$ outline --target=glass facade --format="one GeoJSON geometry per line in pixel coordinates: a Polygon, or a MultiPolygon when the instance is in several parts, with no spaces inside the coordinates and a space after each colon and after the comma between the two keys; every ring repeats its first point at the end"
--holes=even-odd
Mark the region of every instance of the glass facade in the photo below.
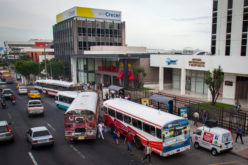
{"type": "MultiPolygon", "coordinates": [[[[208,90],[208,86],[204,83],[205,77],[205,72],[203,71],[190,70],[186,70],[186,81],[185,88],[188,92],[189,91],[201,94],[207,94],[208,90]]],[[[173,69],[172,74],[173,72],[172,81],[172,88],[175,89],[179,89],[180,91],[181,79],[181,69],[173,69]]]]}
{"type": "Polygon", "coordinates": [[[82,58],[78,58],[77,65],[77,69],[78,75],[77,73],[78,78],[78,82],[81,82],[87,84],[85,83],[91,82],[95,82],[96,79],[95,74],[95,59],[88,59],[82,58]]]}

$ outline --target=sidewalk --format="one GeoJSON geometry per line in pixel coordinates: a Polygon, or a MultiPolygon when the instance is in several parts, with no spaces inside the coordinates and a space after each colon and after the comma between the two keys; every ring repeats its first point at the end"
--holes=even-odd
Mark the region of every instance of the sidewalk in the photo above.
{"type": "MultiPolygon", "coordinates": [[[[243,136],[243,140],[244,144],[241,144],[241,142],[239,138],[237,143],[235,143],[236,135],[237,134],[233,133],[233,149],[230,151],[231,153],[246,159],[248,160],[248,136],[243,136]]],[[[192,135],[193,132],[197,127],[192,124],[195,123],[191,120],[189,120],[190,122],[190,134],[192,135]]],[[[198,127],[202,126],[203,124],[199,122],[198,123],[198,127]]]]}

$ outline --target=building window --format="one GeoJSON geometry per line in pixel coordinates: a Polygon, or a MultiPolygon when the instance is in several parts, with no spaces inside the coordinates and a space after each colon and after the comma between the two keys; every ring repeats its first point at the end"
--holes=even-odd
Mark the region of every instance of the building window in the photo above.
{"type": "Polygon", "coordinates": [[[212,27],[212,34],[216,34],[216,32],[217,24],[213,24],[212,27]]]}
{"type": "Polygon", "coordinates": [[[233,5],[233,0],[228,0],[228,9],[232,9],[233,5]]]}
{"type": "Polygon", "coordinates": [[[218,1],[216,0],[213,2],[213,11],[217,11],[218,7],[218,1]]]}
{"type": "Polygon", "coordinates": [[[231,23],[227,23],[227,33],[231,33],[231,26],[232,24],[231,23]]]}
{"type": "Polygon", "coordinates": [[[246,46],[242,46],[241,49],[241,56],[246,56],[246,46]]]}
{"type": "Polygon", "coordinates": [[[248,6],[248,0],[244,0],[244,6],[248,6]]]}

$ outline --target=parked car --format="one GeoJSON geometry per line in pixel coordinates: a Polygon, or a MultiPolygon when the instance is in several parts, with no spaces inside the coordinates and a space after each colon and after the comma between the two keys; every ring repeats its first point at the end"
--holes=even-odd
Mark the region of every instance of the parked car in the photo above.
{"type": "Polygon", "coordinates": [[[13,84],[13,79],[9,78],[8,78],[4,80],[6,81],[5,82],[8,84],[13,84]]]}
{"type": "Polygon", "coordinates": [[[233,146],[233,142],[231,133],[226,129],[221,128],[219,127],[215,127],[211,128],[206,126],[204,126],[197,128],[193,133],[192,137],[192,141],[194,145],[194,146],[197,150],[200,147],[206,148],[206,149],[210,150],[212,155],[215,156],[219,153],[223,152],[224,151],[231,150],[233,146]]]}
{"type": "Polygon", "coordinates": [[[35,127],[28,129],[28,131],[26,133],[26,138],[29,143],[30,143],[32,148],[42,146],[53,146],[54,144],[54,139],[52,135],[48,129],[44,126],[39,126],[41,127],[35,127]]]}
{"type": "Polygon", "coordinates": [[[28,93],[28,97],[31,98],[40,98],[40,94],[38,90],[30,90],[28,93]]]}
{"type": "Polygon", "coordinates": [[[10,89],[5,88],[5,89],[2,90],[2,94],[4,98],[11,98],[11,97],[13,94],[12,90],[10,89]]]}
{"type": "Polygon", "coordinates": [[[14,135],[10,127],[10,124],[12,124],[7,122],[7,121],[0,121],[0,141],[14,141],[14,135]]]}
{"type": "Polygon", "coordinates": [[[34,115],[43,115],[44,117],[44,107],[41,102],[41,101],[37,99],[35,100],[30,100],[28,101],[27,110],[29,116],[34,115]]]}
{"type": "Polygon", "coordinates": [[[28,88],[25,86],[19,86],[18,89],[18,94],[27,94],[28,92],[28,88]]]}

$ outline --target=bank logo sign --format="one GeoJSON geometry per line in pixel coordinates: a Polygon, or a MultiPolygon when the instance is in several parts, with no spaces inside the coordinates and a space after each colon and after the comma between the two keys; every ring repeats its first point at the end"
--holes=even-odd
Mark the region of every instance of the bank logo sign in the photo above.
{"type": "Polygon", "coordinates": [[[178,60],[173,60],[169,58],[168,59],[167,57],[166,62],[168,65],[174,64],[172,65],[176,65],[177,61],[178,60]]]}
{"type": "Polygon", "coordinates": [[[56,16],[56,19],[57,23],[76,16],[80,17],[93,18],[107,19],[114,20],[122,21],[121,20],[121,12],[119,11],[106,10],[98,9],[89,8],[79,7],[74,7],[61,13],[56,16]]]}

